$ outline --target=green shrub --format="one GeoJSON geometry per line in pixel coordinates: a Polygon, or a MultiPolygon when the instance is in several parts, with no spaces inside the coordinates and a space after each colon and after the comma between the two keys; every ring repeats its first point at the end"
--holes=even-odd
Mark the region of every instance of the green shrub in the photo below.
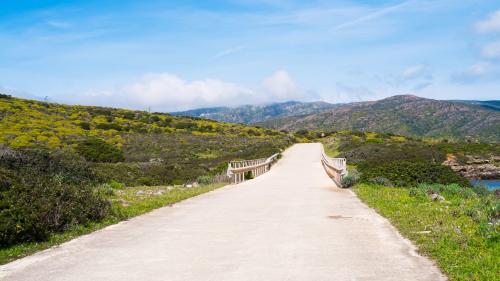
{"type": "Polygon", "coordinates": [[[386,178],[397,186],[408,187],[415,186],[421,183],[429,183],[450,184],[455,183],[465,187],[469,187],[471,186],[468,180],[454,172],[451,168],[443,165],[424,162],[392,161],[393,162],[379,163],[363,162],[358,167],[361,173],[361,182],[370,183],[372,178],[381,177],[386,178]]]}
{"type": "Polygon", "coordinates": [[[481,184],[477,185],[472,185],[472,190],[477,194],[481,196],[486,196],[490,194],[491,194],[491,192],[485,185],[481,184]]]}
{"type": "Polygon", "coordinates": [[[90,130],[91,128],[91,126],[89,122],[81,122],[78,124],[82,129],[86,130],[90,130]]]}
{"type": "Polygon", "coordinates": [[[306,129],[301,129],[297,131],[296,131],[295,135],[296,133],[296,135],[305,137],[309,135],[309,131],[306,129]]]}
{"type": "Polygon", "coordinates": [[[250,128],[247,132],[248,135],[251,136],[260,136],[261,134],[259,131],[251,129],[250,128]]]}
{"type": "Polygon", "coordinates": [[[95,138],[89,138],[84,141],[79,143],[76,148],[76,151],[86,159],[86,160],[94,162],[118,162],[124,160],[124,156],[123,152],[119,149],[101,139],[95,138]]]}
{"type": "Polygon", "coordinates": [[[416,187],[421,190],[426,194],[430,194],[434,193],[450,195],[459,196],[463,198],[470,198],[477,197],[477,194],[469,187],[463,187],[458,184],[454,183],[452,184],[420,184],[416,187]]]}
{"type": "Polygon", "coordinates": [[[172,125],[177,129],[181,129],[194,130],[198,128],[197,124],[195,122],[185,121],[180,121],[172,125]]]}
{"type": "Polygon", "coordinates": [[[114,180],[112,180],[109,182],[109,186],[114,189],[122,189],[126,186],[122,183],[118,182],[114,180]]]}
{"type": "Polygon", "coordinates": [[[27,241],[43,241],[53,232],[63,231],[73,225],[80,224],[102,219],[109,212],[109,203],[104,199],[93,188],[95,182],[94,177],[86,162],[79,157],[62,151],[50,152],[43,150],[15,150],[0,148],[0,248],[17,243],[27,241]]]}
{"type": "Polygon", "coordinates": [[[381,176],[378,176],[371,179],[370,180],[371,183],[378,185],[389,186],[393,186],[393,184],[390,180],[386,178],[381,176]]]}
{"type": "Polygon", "coordinates": [[[122,115],[124,119],[133,120],[135,119],[135,112],[131,111],[125,111],[127,112],[123,112],[122,115]]]}
{"type": "Polygon", "coordinates": [[[251,171],[247,171],[249,172],[245,172],[244,175],[245,180],[249,180],[254,178],[254,177],[251,171]]]}
{"type": "Polygon", "coordinates": [[[123,128],[119,125],[115,123],[100,123],[96,125],[97,130],[98,129],[106,130],[110,130],[112,129],[117,131],[121,131],[122,129],[123,128]]]}
{"type": "Polygon", "coordinates": [[[347,175],[342,178],[341,183],[342,188],[349,188],[353,186],[357,183],[358,179],[356,176],[352,175],[347,175]]]}
{"type": "Polygon", "coordinates": [[[207,184],[211,184],[213,180],[213,177],[205,175],[206,176],[201,176],[197,178],[197,182],[200,184],[207,185],[207,184]]]}
{"type": "Polygon", "coordinates": [[[150,121],[153,122],[157,122],[161,121],[160,117],[157,116],[157,115],[153,115],[150,117],[150,121]]]}
{"type": "Polygon", "coordinates": [[[138,181],[139,185],[150,186],[154,185],[154,179],[151,178],[151,177],[143,176],[145,177],[141,177],[136,181],[138,181]]]}

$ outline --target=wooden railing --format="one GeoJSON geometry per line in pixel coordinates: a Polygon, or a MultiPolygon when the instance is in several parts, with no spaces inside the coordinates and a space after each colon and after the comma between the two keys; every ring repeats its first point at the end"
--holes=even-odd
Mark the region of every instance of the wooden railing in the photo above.
{"type": "Polygon", "coordinates": [[[272,157],[251,160],[231,161],[228,166],[227,174],[231,179],[231,183],[239,183],[245,181],[245,175],[249,173],[250,178],[254,178],[263,174],[269,171],[270,167],[277,159],[279,154],[275,154],[271,156],[272,157]]]}
{"type": "Polygon", "coordinates": [[[341,187],[341,182],[342,178],[348,175],[346,160],[345,158],[332,158],[326,155],[326,154],[323,148],[322,151],[322,157],[321,161],[325,170],[330,177],[337,185],[337,186],[341,187]]]}

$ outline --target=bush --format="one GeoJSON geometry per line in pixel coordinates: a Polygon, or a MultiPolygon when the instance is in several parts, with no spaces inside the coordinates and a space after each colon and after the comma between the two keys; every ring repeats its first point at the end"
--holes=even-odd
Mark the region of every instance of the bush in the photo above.
{"type": "Polygon", "coordinates": [[[472,187],[468,181],[468,180],[454,172],[451,168],[443,165],[424,162],[392,161],[393,162],[379,163],[364,162],[358,166],[358,167],[362,175],[360,179],[362,182],[369,183],[376,177],[384,177],[393,183],[398,186],[408,187],[415,186],[421,183],[429,183],[450,184],[455,183],[465,187],[472,187]]]}
{"type": "Polygon", "coordinates": [[[249,129],[247,132],[248,135],[251,136],[260,136],[261,134],[260,132],[252,129],[249,129]]]}
{"type": "Polygon", "coordinates": [[[77,145],[76,150],[79,154],[83,156],[86,160],[94,162],[118,162],[124,160],[124,156],[123,152],[119,149],[101,139],[95,138],[90,138],[82,142],[77,145]]]}
{"type": "Polygon", "coordinates": [[[126,186],[124,184],[116,181],[115,180],[111,180],[109,184],[110,187],[114,189],[122,189],[126,186]]]}
{"type": "Polygon", "coordinates": [[[431,194],[435,193],[440,194],[455,195],[459,196],[463,198],[469,198],[476,197],[476,195],[474,191],[469,187],[463,187],[457,184],[420,184],[416,187],[419,189],[424,193],[427,194],[431,194]]]}
{"type": "Polygon", "coordinates": [[[125,113],[124,111],[122,115],[124,119],[133,120],[135,119],[135,112],[131,111],[126,111],[125,113]]]}
{"type": "Polygon", "coordinates": [[[154,184],[155,180],[154,179],[150,177],[144,176],[145,177],[141,177],[137,180],[140,185],[149,186],[155,185],[154,184]]]}
{"type": "Polygon", "coordinates": [[[86,130],[90,130],[91,128],[91,126],[89,122],[81,122],[78,124],[82,129],[86,130]]]}
{"type": "Polygon", "coordinates": [[[86,163],[77,156],[62,151],[50,152],[43,150],[12,150],[1,147],[0,159],[0,248],[26,241],[42,241],[47,239],[52,232],[63,231],[74,225],[102,219],[110,210],[110,205],[99,193],[94,190],[94,176],[86,163]]]}
{"type": "Polygon", "coordinates": [[[472,185],[472,190],[478,195],[482,196],[486,196],[490,194],[491,192],[485,185],[481,184],[477,185],[472,185]]]}
{"type": "Polygon", "coordinates": [[[119,125],[115,123],[100,123],[96,125],[97,130],[98,129],[106,130],[110,130],[112,129],[117,131],[121,131],[122,129],[123,128],[119,125]]]}
{"type": "Polygon", "coordinates": [[[352,175],[348,175],[344,177],[343,177],[341,181],[341,187],[344,188],[349,188],[353,186],[357,183],[358,179],[356,176],[352,175]]]}
{"type": "Polygon", "coordinates": [[[194,130],[198,128],[197,124],[195,122],[185,121],[182,121],[175,123],[174,126],[176,129],[181,129],[194,130]]]}
{"type": "Polygon", "coordinates": [[[301,129],[297,131],[296,134],[296,135],[303,136],[304,136],[304,137],[309,135],[309,131],[305,129],[301,129]]]}
{"type": "Polygon", "coordinates": [[[213,177],[209,176],[204,175],[206,176],[201,176],[197,178],[197,182],[200,184],[205,185],[211,184],[213,180],[213,177]]]}
{"type": "Polygon", "coordinates": [[[245,172],[244,175],[245,180],[249,180],[254,178],[254,177],[251,171],[247,171],[249,172],[245,172]]]}
{"type": "Polygon", "coordinates": [[[390,180],[386,178],[381,176],[378,176],[371,179],[370,180],[371,183],[378,185],[389,186],[393,186],[393,184],[390,180]]]}

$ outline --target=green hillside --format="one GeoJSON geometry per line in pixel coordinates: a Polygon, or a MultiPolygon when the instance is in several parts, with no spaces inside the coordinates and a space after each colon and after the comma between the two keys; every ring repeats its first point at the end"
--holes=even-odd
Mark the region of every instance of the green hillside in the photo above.
{"type": "Polygon", "coordinates": [[[108,180],[113,179],[130,185],[182,183],[208,173],[219,172],[223,164],[232,159],[244,159],[268,156],[290,144],[291,139],[285,134],[272,130],[187,117],[177,117],[167,114],[88,106],[73,106],[19,99],[3,95],[0,99],[0,144],[14,149],[40,147],[53,150],[58,149],[76,153],[99,168],[98,172],[108,180]]]}
{"type": "Polygon", "coordinates": [[[301,116],[310,114],[314,114],[340,106],[337,104],[332,104],[325,102],[309,102],[287,101],[289,102],[275,103],[264,105],[246,105],[235,107],[222,107],[204,108],[172,113],[174,115],[184,116],[201,117],[213,120],[227,122],[246,124],[250,124],[276,118],[283,118],[295,116],[301,116]]]}
{"type": "Polygon", "coordinates": [[[414,96],[395,96],[377,101],[354,103],[341,105],[333,109],[313,114],[302,116],[271,119],[257,124],[261,126],[282,130],[296,131],[302,129],[331,131],[336,130],[369,131],[424,137],[431,137],[461,140],[465,139],[492,142],[500,142],[500,114],[498,110],[488,109],[480,105],[457,102],[427,99],[414,96]]]}

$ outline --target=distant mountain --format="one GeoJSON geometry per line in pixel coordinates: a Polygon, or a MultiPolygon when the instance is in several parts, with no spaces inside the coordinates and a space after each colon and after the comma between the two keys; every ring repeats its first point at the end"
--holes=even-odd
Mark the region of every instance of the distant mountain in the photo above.
{"type": "Polygon", "coordinates": [[[197,117],[226,122],[249,124],[265,121],[272,118],[279,118],[295,116],[301,116],[319,113],[339,106],[338,104],[332,104],[324,102],[306,102],[288,101],[290,102],[276,103],[265,105],[247,105],[236,107],[222,107],[204,108],[172,113],[172,115],[197,117]]]}
{"type": "Polygon", "coordinates": [[[339,105],[333,108],[304,116],[290,116],[283,118],[275,118],[257,123],[257,125],[277,129],[295,131],[300,129],[373,131],[378,132],[400,134],[412,136],[419,136],[440,137],[456,139],[474,139],[493,142],[500,142],[500,113],[497,108],[500,102],[496,101],[481,102],[477,101],[447,101],[427,99],[409,95],[399,95],[376,101],[354,103],[339,105]]]}
{"type": "Polygon", "coordinates": [[[483,101],[469,100],[451,100],[454,102],[464,103],[469,104],[476,105],[480,106],[484,108],[493,110],[500,111],[500,101],[498,100],[483,101]]]}

